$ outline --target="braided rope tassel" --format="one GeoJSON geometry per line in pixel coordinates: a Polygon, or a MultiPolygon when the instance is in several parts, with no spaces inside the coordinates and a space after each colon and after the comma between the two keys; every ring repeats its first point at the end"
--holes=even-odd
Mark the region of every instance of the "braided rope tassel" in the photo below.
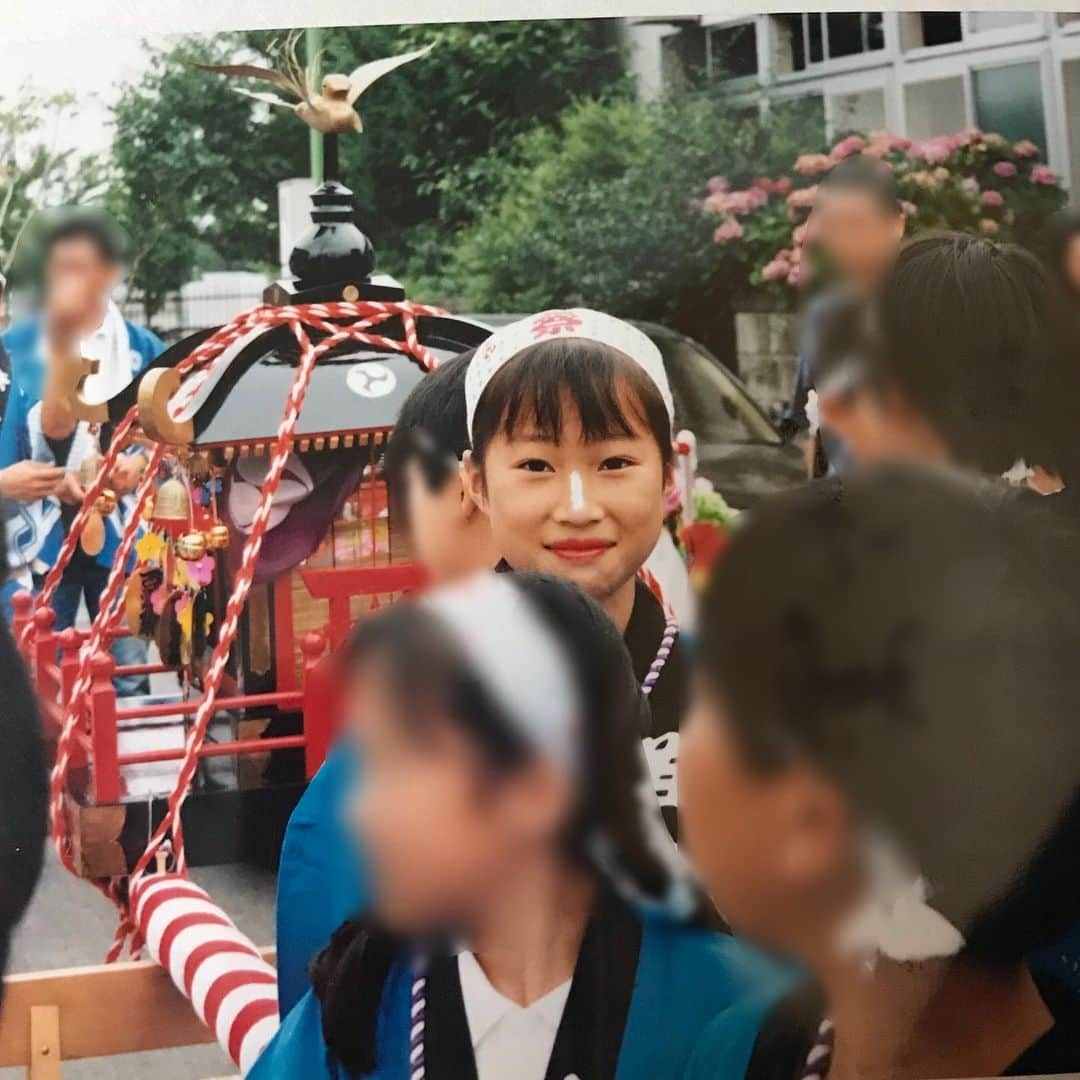
{"type": "Polygon", "coordinates": [[[670,655],[679,630],[678,624],[673,618],[669,618],[666,623],[664,632],[658,650],[642,683],[642,693],[647,696],[651,694],[670,655]]]}
{"type": "Polygon", "coordinates": [[[419,964],[418,969],[414,975],[411,988],[410,1009],[410,1052],[409,1056],[410,1080],[425,1080],[425,1048],[424,1044],[426,1021],[426,976],[419,964]]]}
{"type": "Polygon", "coordinates": [[[800,1075],[800,1080],[825,1080],[829,1072],[834,1045],[835,1031],[832,1021],[826,1017],[820,1024],[816,1039],[808,1054],[800,1075]]]}
{"type": "Polygon", "coordinates": [[[157,447],[151,456],[151,462],[136,490],[136,510],[124,531],[112,568],[99,601],[100,609],[81,652],[77,672],[57,742],[55,762],[50,774],[50,819],[55,846],[62,863],[71,873],[75,870],[63,805],[63,799],[70,762],[71,746],[79,726],[84,719],[91,682],[91,665],[94,655],[101,649],[110,627],[120,616],[120,609],[115,605],[125,573],[126,564],[133,545],[139,514],[152,488],[156,472],[164,452],[163,447],[157,447]]]}

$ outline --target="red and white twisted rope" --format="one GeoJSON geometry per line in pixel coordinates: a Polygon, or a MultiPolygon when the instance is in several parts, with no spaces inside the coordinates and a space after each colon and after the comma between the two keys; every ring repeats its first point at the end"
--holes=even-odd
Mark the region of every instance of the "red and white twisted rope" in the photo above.
{"type": "MultiPolygon", "coordinates": [[[[311,373],[318,358],[349,339],[413,355],[428,371],[438,364],[434,357],[419,341],[416,321],[419,316],[444,314],[441,308],[407,303],[343,302],[281,308],[261,307],[245,313],[211,335],[175,367],[182,376],[210,367],[213,361],[238,340],[254,330],[289,325],[301,348],[301,359],[277,437],[274,456],[254,524],[243,552],[243,568],[228,606],[208,673],[206,694],[188,736],[181,771],[168,802],[167,814],[133,873],[133,885],[142,874],[169,829],[173,827],[178,870],[187,870],[179,813],[193,775],[253,573],[269,517],[269,507],[280,480],[311,373]],[[398,315],[402,318],[404,342],[368,332],[370,327],[398,315]],[[328,335],[314,347],[304,328],[305,323],[328,335]],[[344,327],[328,319],[355,318],[355,323],[344,327]]],[[[64,809],[64,798],[73,742],[89,708],[91,661],[123,614],[117,600],[144,505],[152,490],[166,448],[157,445],[135,495],[135,508],[125,524],[118,551],[80,659],[57,745],[56,761],[50,779],[50,814],[54,841],[64,867],[76,873],[64,809]]],[[[129,442],[138,414],[134,405],[115,428],[112,440],[35,606],[48,605],[120,453],[129,442]]],[[[116,960],[132,927],[116,882],[94,885],[122,911],[122,921],[107,959],[116,960]]],[[[185,383],[173,398],[182,408],[191,402],[203,380],[196,378],[185,383]]],[[[27,644],[29,627],[21,642],[27,644]]]]}
{"type": "MultiPolygon", "coordinates": [[[[288,324],[300,347],[300,359],[277,435],[257,509],[241,555],[241,568],[234,580],[232,592],[218,630],[218,638],[203,683],[203,696],[186,739],[184,756],[178,776],[168,800],[166,813],[132,872],[132,885],[137,886],[157,850],[171,832],[177,874],[186,874],[186,858],[181,813],[196,769],[208,726],[215,711],[216,700],[244,605],[251,586],[263,538],[269,526],[272,503],[292,447],[296,427],[315,365],[320,358],[347,340],[383,340],[399,351],[407,351],[411,341],[425,367],[434,367],[435,359],[419,344],[411,309],[406,320],[406,343],[396,342],[366,333],[370,318],[348,328],[325,323],[330,334],[314,346],[304,327],[308,314],[300,309],[291,309],[293,317],[288,324]]],[[[403,305],[374,305],[385,319],[402,311],[403,305]],[[397,309],[388,313],[386,307],[397,309]]],[[[280,323],[282,313],[273,308],[274,320],[280,323]]],[[[355,315],[365,305],[350,305],[355,315]]],[[[423,313],[435,313],[438,309],[424,308],[423,313]]],[[[319,306],[333,310],[336,305],[319,306]]]]}

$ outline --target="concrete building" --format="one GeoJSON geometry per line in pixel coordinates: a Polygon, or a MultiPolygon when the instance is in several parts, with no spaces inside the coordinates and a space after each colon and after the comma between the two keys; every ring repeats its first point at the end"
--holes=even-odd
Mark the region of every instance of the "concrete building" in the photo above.
{"type": "Polygon", "coordinates": [[[682,19],[624,19],[623,32],[631,47],[631,62],[643,94],[656,94],[677,69],[690,78],[722,80],[748,109],[775,109],[795,101],[808,102],[824,140],[846,130],[885,128],[912,138],[924,138],[973,126],[1037,143],[1051,167],[1071,186],[1074,201],[1080,201],[1080,14],[995,9],[964,12],[807,12],[751,15],[704,15],[682,19]]]}

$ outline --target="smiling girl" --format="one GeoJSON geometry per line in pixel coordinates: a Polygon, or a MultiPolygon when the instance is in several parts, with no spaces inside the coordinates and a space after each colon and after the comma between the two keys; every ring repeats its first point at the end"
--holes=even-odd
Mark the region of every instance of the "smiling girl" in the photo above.
{"type": "Polygon", "coordinates": [[[686,673],[677,627],[637,574],[657,543],[664,521],[666,501],[674,487],[673,402],[660,351],[644,333],[627,323],[595,310],[546,311],[501,328],[478,349],[465,382],[471,450],[464,461],[468,486],[473,498],[490,520],[494,542],[510,569],[544,571],[573,582],[599,603],[623,635],[637,675],[650,697],[651,717],[644,732],[656,786],[670,826],[675,825],[673,767],[677,751],[678,725],[685,705],[686,673]]]}

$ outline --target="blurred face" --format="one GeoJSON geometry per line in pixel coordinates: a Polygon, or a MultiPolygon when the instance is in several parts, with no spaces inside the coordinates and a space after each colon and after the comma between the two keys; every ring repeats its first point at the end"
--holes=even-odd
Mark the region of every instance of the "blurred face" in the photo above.
{"type": "Polygon", "coordinates": [[[665,468],[657,440],[636,414],[635,403],[620,393],[622,411],[632,425],[633,435],[585,442],[577,411],[568,395],[564,401],[562,439],[558,444],[529,430],[527,421],[509,438],[500,430],[487,446],[482,474],[470,457],[466,471],[473,498],[489,518],[496,547],[514,569],[548,572],[572,582],[602,603],[631,581],[657,543],[663,523],[666,493],[674,483],[673,470],[665,468]]]}
{"type": "Polygon", "coordinates": [[[856,462],[862,465],[884,462],[905,462],[940,463],[949,461],[949,448],[917,411],[910,406],[898,391],[875,392],[867,388],[843,395],[819,393],[819,408],[822,426],[843,440],[856,462]]]}
{"type": "Polygon", "coordinates": [[[892,263],[904,235],[904,216],[899,213],[887,213],[868,193],[848,190],[830,190],[826,188],[820,191],[813,211],[811,232],[815,244],[820,248],[831,265],[850,283],[859,286],[873,286],[892,263]]]}
{"type": "Polygon", "coordinates": [[[410,460],[405,467],[406,500],[411,542],[414,553],[435,584],[457,580],[480,570],[491,569],[498,560],[493,552],[489,525],[466,492],[460,470],[454,469],[440,487],[432,490],[417,460],[410,460]]]}
{"type": "Polygon", "coordinates": [[[100,318],[102,305],[116,284],[119,272],[118,267],[104,259],[93,242],[89,239],[74,237],[55,244],[50,252],[46,268],[46,291],[52,303],[62,305],[66,314],[83,315],[88,319],[100,318]]]}
{"type": "Polygon", "coordinates": [[[1063,264],[1064,276],[1076,295],[1080,296],[1080,232],[1072,237],[1065,249],[1063,264]]]}
{"type": "Polygon", "coordinates": [[[421,730],[406,718],[380,663],[371,661],[363,668],[350,696],[351,731],[362,753],[363,778],[354,803],[354,824],[362,838],[364,853],[372,863],[376,911],[389,928],[406,933],[447,930],[467,932],[490,900],[527,860],[551,852],[570,812],[570,784],[543,763],[524,765],[509,775],[493,776],[475,750],[448,718],[425,717],[421,730]]]}
{"type": "Polygon", "coordinates": [[[735,931],[808,961],[815,956],[822,942],[830,941],[846,904],[847,878],[845,871],[848,830],[843,804],[835,790],[809,768],[795,767],[769,774],[758,773],[747,766],[728,725],[722,704],[702,680],[698,682],[688,721],[683,724],[678,765],[679,811],[682,843],[722,913],[735,931]]]}

